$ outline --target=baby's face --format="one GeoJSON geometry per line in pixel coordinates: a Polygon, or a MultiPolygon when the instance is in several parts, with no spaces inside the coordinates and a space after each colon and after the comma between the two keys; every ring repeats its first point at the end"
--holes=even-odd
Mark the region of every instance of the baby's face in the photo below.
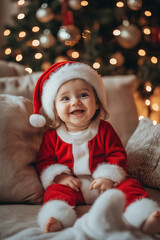
{"type": "Polygon", "coordinates": [[[96,100],[94,92],[91,86],[87,84],[84,80],[80,79],[73,79],[63,84],[59,89],[56,96],[55,105],[57,113],[59,117],[65,124],[68,130],[76,132],[77,131],[81,131],[87,129],[97,109],[99,108],[97,102],[96,104],[96,100]]]}

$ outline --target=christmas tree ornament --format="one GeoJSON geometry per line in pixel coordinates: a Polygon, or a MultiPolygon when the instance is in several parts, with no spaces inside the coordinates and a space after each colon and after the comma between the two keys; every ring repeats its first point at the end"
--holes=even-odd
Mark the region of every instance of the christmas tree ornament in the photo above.
{"type": "Polygon", "coordinates": [[[58,30],[57,36],[59,40],[60,41],[66,44],[67,45],[69,45],[74,46],[80,39],[81,38],[80,31],[75,25],[67,25],[69,26],[64,26],[60,27],[59,32],[58,30]]]}
{"type": "Polygon", "coordinates": [[[54,13],[53,13],[51,8],[49,8],[47,3],[45,3],[41,5],[41,9],[40,7],[36,12],[36,17],[38,20],[39,21],[43,23],[46,23],[54,19],[55,16],[54,13]]]}
{"type": "Polygon", "coordinates": [[[81,34],[79,28],[74,25],[73,16],[72,12],[68,10],[68,0],[63,0],[61,6],[61,7],[62,25],[59,30],[57,34],[57,38],[58,38],[60,42],[64,43],[66,45],[74,46],[80,39],[81,38],[81,34]]]}
{"type": "Polygon", "coordinates": [[[128,21],[124,21],[123,24],[118,27],[118,28],[120,31],[120,33],[116,38],[118,42],[123,48],[128,49],[135,47],[139,42],[141,38],[141,32],[138,27],[133,24],[129,24],[129,22],[128,21]]]}
{"type": "Polygon", "coordinates": [[[118,67],[122,66],[125,60],[125,59],[122,53],[118,51],[118,52],[115,53],[110,57],[116,59],[116,64],[114,65],[118,67]]]}
{"type": "Polygon", "coordinates": [[[41,34],[39,38],[41,46],[45,48],[48,48],[54,46],[56,43],[56,38],[52,35],[50,30],[49,29],[45,29],[43,32],[43,34],[41,34]]]}
{"type": "Polygon", "coordinates": [[[69,0],[68,3],[69,7],[73,9],[74,10],[80,10],[82,8],[81,1],[82,0],[69,0]]]}
{"type": "Polygon", "coordinates": [[[152,41],[155,46],[160,46],[160,26],[155,26],[157,27],[153,27],[152,30],[152,41]]]}
{"type": "Polygon", "coordinates": [[[133,10],[137,11],[141,9],[142,5],[142,0],[127,0],[127,4],[130,9],[133,10]]]}

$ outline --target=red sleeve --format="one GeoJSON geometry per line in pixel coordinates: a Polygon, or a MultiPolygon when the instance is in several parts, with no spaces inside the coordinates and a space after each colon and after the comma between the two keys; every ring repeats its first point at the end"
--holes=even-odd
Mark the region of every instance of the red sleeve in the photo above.
{"type": "Polygon", "coordinates": [[[39,175],[41,175],[41,172],[47,167],[51,165],[56,163],[57,162],[55,153],[55,149],[56,137],[57,137],[56,132],[55,130],[49,130],[44,133],[41,145],[39,151],[38,157],[35,163],[36,168],[39,175]]]}

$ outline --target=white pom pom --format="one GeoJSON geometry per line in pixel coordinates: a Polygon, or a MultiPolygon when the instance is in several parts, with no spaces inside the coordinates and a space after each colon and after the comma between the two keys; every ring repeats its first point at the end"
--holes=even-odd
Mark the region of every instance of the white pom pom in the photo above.
{"type": "Polygon", "coordinates": [[[46,122],[46,121],[45,117],[39,114],[32,114],[29,119],[30,124],[34,127],[38,127],[36,128],[41,127],[45,126],[46,122]]]}

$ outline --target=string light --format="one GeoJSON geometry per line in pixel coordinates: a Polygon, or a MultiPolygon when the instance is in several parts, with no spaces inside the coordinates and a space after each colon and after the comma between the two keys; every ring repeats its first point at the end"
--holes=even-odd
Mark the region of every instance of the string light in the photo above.
{"type": "Polygon", "coordinates": [[[20,38],[24,38],[26,36],[26,32],[25,31],[21,31],[20,33],[19,31],[19,36],[20,38]]]}
{"type": "Polygon", "coordinates": [[[73,51],[71,55],[73,59],[74,57],[75,59],[79,57],[79,53],[77,51],[74,51],[74,53],[73,51]]]}
{"type": "Polygon", "coordinates": [[[145,16],[149,17],[153,14],[149,11],[147,10],[144,12],[145,16]]]}
{"type": "Polygon", "coordinates": [[[138,53],[140,56],[145,56],[146,54],[145,50],[141,49],[140,50],[139,48],[138,53]]]}
{"type": "Polygon", "coordinates": [[[155,120],[153,120],[153,125],[157,125],[157,121],[155,120]]]}
{"type": "Polygon", "coordinates": [[[151,61],[154,65],[155,64],[159,61],[158,60],[154,55],[152,58],[151,56],[151,61]]]}
{"type": "Polygon", "coordinates": [[[25,4],[25,0],[19,0],[18,3],[19,6],[21,6],[25,4]]]}
{"type": "Polygon", "coordinates": [[[17,19],[20,20],[24,19],[25,18],[25,14],[24,13],[20,13],[17,15],[17,19]]]}
{"type": "Polygon", "coordinates": [[[30,67],[26,67],[25,70],[27,72],[31,74],[33,71],[30,67]]]}
{"type": "Polygon", "coordinates": [[[39,59],[38,60],[42,58],[42,54],[40,53],[36,53],[35,55],[35,59],[39,59]]]}
{"type": "Polygon", "coordinates": [[[4,36],[9,36],[11,32],[9,29],[6,29],[4,32],[4,36]]]}
{"type": "Polygon", "coordinates": [[[85,7],[86,6],[88,5],[88,1],[81,1],[81,6],[85,7]]]}
{"type": "Polygon", "coordinates": [[[35,47],[39,46],[40,42],[39,40],[35,39],[32,41],[32,45],[35,47]]]}
{"type": "Polygon", "coordinates": [[[100,67],[100,63],[96,62],[93,63],[93,68],[95,69],[99,69],[100,67]]]}
{"type": "Polygon", "coordinates": [[[143,119],[145,117],[142,115],[139,116],[139,121],[143,119]]]}
{"type": "Polygon", "coordinates": [[[11,54],[12,51],[11,48],[6,48],[5,51],[6,56],[7,55],[11,54]]]}
{"type": "Polygon", "coordinates": [[[120,8],[123,7],[124,7],[124,3],[120,1],[116,3],[116,6],[120,8]]]}
{"type": "Polygon", "coordinates": [[[113,32],[114,37],[115,36],[119,36],[121,33],[121,31],[117,29],[116,28],[113,32]]]}
{"type": "Polygon", "coordinates": [[[152,91],[152,87],[148,85],[147,84],[146,89],[147,92],[151,92],[152,91]]]}
{"type": "Polygon", "coordinates": [[[157,103],[155,103],[152,105],[152,109],[155,111],[159,111],[159,107],[157,103]]]}
{"type": "Polygon", "coordinates": [[[144,28],[143,30],[144,34],[149,35],[151,34],[151,30],[148,28],[144,28]]]}
{"type": "Polygon", "coordinates": [[[18,54],[16,57],[16,61],[18,61],[18,62],[22,60],[23,59],[23,55],[22,54],[18,54]]]}
{"type": "Polygon", "coordinates": [[[117,59],[113,58],[111,58],[109,62],[111,63],[109,64],[116,65],[117,63],[117,59]]]}
{"type": "Polygon", "coordinates": [[[41,29],[37,26],[33,26],[35,27],[32,27],[32,32],[37,32],[41,29]]]}
{"type": "Polygon", "coordinates": [[[150,101],[151,100],[147,99],[146,98],[145,103],[148,107],[150,105],[150,101]]]}

